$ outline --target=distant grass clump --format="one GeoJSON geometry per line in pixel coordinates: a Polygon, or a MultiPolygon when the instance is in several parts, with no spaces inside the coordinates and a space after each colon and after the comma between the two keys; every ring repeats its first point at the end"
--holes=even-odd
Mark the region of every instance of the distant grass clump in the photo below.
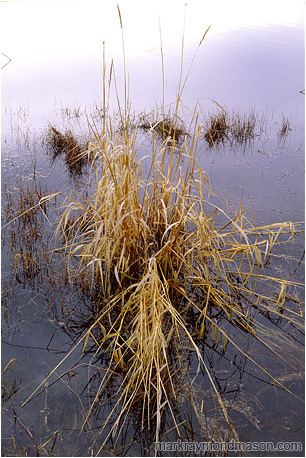
{"type": "Polygon", "coordinates": [[[139,116],[139,119],[136,125],[140,129],[146,132],[154,131],[156,135],[160,140],[164,141],[168,139],[178,143],[182,142],[183,140],[188,134],[186,127],[181,119],[177,115],[169,113],[162,115],[156,114],[154,111],[149,114],[143,114],[139,116]]]}
{"type": "Polygon", "coordinates": [[[241,144],[246,143],[254,139],[256,135],[255,129],[257,125],[257,118],[255,113],[252,109],[247,113],[242,115],[238,112],[233,112],[230,122],[230,131],[233,138],[236,142],[241,144]]]}
{"type": "Polygon", "coordinates": [[[229,127],[228,116],[226,112],[222,111],[220,114],[213,114],[208,117],[206,124],[206,131],[204,135],[205,140],[207,141],[210,146],[214,146],[214,145],[225,141],[228,137],[229,131],[229,127]]]}
{"type": "Polygon", "coordinates": [[[263,119],[258,117],[253,109],[248,112],[243,114],[238,111],[235,111],[231,114],[227,112],[222,108],[218,113],[209,113],[205,115],[205,130],[204,137],[208,144],[212,147],[228,140],[232,143],[242,144],[246,145],[254,139],[261,132],[262,128],[263,119]]]}
{"type": "Polygon", "coordinates": [[[84,166],[88,163],[88,159],[84,156],[83,152],[85,148],[75,137],[71,131],[72,130],[67,130],[63,133],[59,131],[56,127],[50,125],[47,130],[45,135],[44,142],[46,145],[48,154],[50,154],[53,162],[59,157],[63,156],[66,164],[68,168],[69,172],[72,176],[80,176],[83,172],[84,166]]]}
{"type": "Polygon", "coordinates": [[[288,117],[284,116],[282,116],[281,127],[278,133],[279,138],[281,139],[287,136],[290,131],[291,131],[290,124],[288,117]]]}

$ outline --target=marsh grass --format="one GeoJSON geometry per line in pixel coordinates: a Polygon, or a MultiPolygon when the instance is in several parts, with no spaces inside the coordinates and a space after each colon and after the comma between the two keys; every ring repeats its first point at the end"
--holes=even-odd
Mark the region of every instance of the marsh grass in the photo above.
{"type": "Polygon", "coordinates": [[[230,130],[232,137],[237,143],[242,144],[246,144],[254,139],[257,134],[256,129],[258,121],[255,111],[251,109],[248,113],[242,114],[237,111],[232,114],[230,121],[230,130]]]}
{"type": "Polygon", "coordinates": [[[204,138],[211,148],[219,144],[222,144],[228,141],[232,144],[236,145],[237,144],[247,146],[258,136],[263,132],[264,122],[263,115],[259,115],[252,107],[248,112],[242,114],[239,110],[235,110],[231,113],[228,113],[224,108],[219,106],[219,111],[216,113],[210,113],[204,114],[204,123],[205,129],[204,138]]]}
{"type": "MultiPolygon", "coordinates": [[[[257,316],[266,315],[288,322],[297,329],[303,329],[302,304],[297,294],[289,300],[302,285],[292,280],[268,274],[265,265],[275,259],[273,250],[293,241],[301,225],[288,222],[259,227],[241,206],[229,214],[225,206],[213,204],[210,197],[217,201],[217,196],[197,160],[198,141],[203,135],[212,147],[230,134],[239,142],[252,138],[255,126],[254,117],[228,116],[224,110],[208,118],[205,133],[199,121],[203,112],[198,104],[191,114],[188,130],[180,120],[181,97],[190,69],[185,79],[181,70],[179,89],[172,114],[166,114],[165,105],[138,124],[132,121],[128,97],[126,68],[124,63],[125,78],[124,89],[125,99],[122,107],[118,96],[118,123],[115,127],[113,117],[107,116],[106,95],[114,75],[113,63],[108,80],[103,64],[103,116],[101,129],[93,120],[89,126],[91,140],[82,152],[71,133],[62,134],[51,125],[49,143],[58,154],[72,152],[78,158],[91,158],[87,198],[72,190],[66,198],[57,227],[57,239],[62,245],[53,252],[64,254],[68,261],[67,280],[90,298],[94,304],[94,315],[87,319],[87,323],[75,345],[49,375],[47,380],[77,348],[103,358],[102,369],[82,428],[90,427],[91,416],[99,409],[101,399],[110,386],[116,386],[116,396],[107,415],[92,444],[98,456],[109,439],[116,443],[132,413],[136,412],[141,429],[150,432],[150,441],[159,443],[163,436],[165,413],[171,421],[171,427],[179,438],[183,425],[177,420],[175,404],[182,389],[181,382],[186,369],[184,349],[188,348],[197,362],[197,368],[193,378],[185,382],[192,386],[199,372],[210,385],[216,411],[221,412],[227,428],[227,440],[239,438],[231,418],[229,405],[220,390],[205,354],[205,347],[217,348],[222,356],[230,346],[280,389],[291,391],[254,357],[234,338],[238,333],[255,340],[281,359],[282,355],[262,337],[264,328],[257,316]],[[151,133],[150,149],[141,158],[137,154],[139,129],[151,133]]],[[[192,406],[201,428],[209,430],[204,403],[192,406]]],[[[27,403],[43,385],[44,380],[23,404],[27,403]]]]}
{"type": "Polygon", "coordinates": [[[281,127],[278,133],[279,138],[282,139],[286,137],[292,129],[291,130],[290,123],[288,117],[284,116],[282,116],[281,127]]]}
{"type": "Polygon", "coordinates": [[[84,143],[82,144],[73,134],[71,130],[67,130],[63,133],[58,130],[55,126],[49,125],[44,137],[43,142],[46,146],[48,155],[50,155],[53,163],[58,157],[63,157],[66,164],[71,175],[77,177],[83,174],[84,168],[88,163],[88,157],[85,157],[83,153],[85,148],[84,143]]]}
{"type": "Polygon", "coordinates": [[[204,135],[205,139],[211,147],[221,142],[223,142],[228,138],[229,132],[229,124],[227,112],[223,111],[218,114],[211,114],[208,118],[206,122],[206,131],[204,135]]]}
{"type": "Polygon", "coordinates": [[[178,144],[183,142],[184,138],[189,136],[183,121],[176,115],[171,114],[171,112],[163,115],[158,113],[158,109],[156,112],[152,112],[149,114],[140,114],[136,125],[139,129],[151,134],[152,130],[155,133],[157,138],[161,141],[165,141],[168,139],[178,144]]]}
{"type": "MultiPolygon", "coordinates": [[[[263,266],[273,258],[273,249],[281,243],[291,242],[298,228],[289,222],[258,228],[239,207],[234,215],[229,215],[220,207],[210,204],[208,197],[214,191],[196,160],[196,147],[202,129],[195,123],[192,139],[186,137],[180,147],[172,142],[170,149],[167,141],[156,144],[154,126],[152,130],[152,151],[145,159],[136,156],[136,130],[129,136],[124,132],[112,139],[98,132],[89,145],[93,157],[93,167],[88,186],[95,190],[87,200],[74,193],[68,197],[58,227],[58,235],[62,240],[70,264],[69,273],[70,281],[98,292],[99,304],[96,317],[80,339],[85,353],[87,347],[96,346],[96,352],[109,353],[108,367],[98,387],[84,424],[89,421],[101,394],[111,382],[114,374],[121,374],[121,383],[117,391],[117,399],[104,425],[112,424],[105,440],[119,433],[129,413],[141,405],[141,427],[154,431],[154,441],[159,442],[163,415],[167,411],[178,433],[180,429],[173,410],[173,402],[178,394],[177,375],[183,370],[180,347],[182,342],[187,340],[212,387],[213,392],[233,437],[239,439],[231,421],[226,403],[221,396],[199,348],[199,341],[211,341],[225,351],[229,344],[245,355],[245,351],[228,332],[226,322],[267,346],[256,331],[260,326],[255,317],[256,313],[269,314],[300,327],[302,314],[301,304],[298,299],[287,306],[287,295],[290,288],[300,286],[287,279],[268,276],[263,266]],[[224,216],[224,226],[216,227],[216,214],[224,216]]],[[[288,389],[249,355],[248,359],[282,389],[288,389]]],[[[283,358],[272,347],[271,351],[283,358]]]]}
{"type": "Polygon", "coordinates": [[[20,383],[19,381],[19,385],[15,378],[12,382],[10,387],[8,387],[5,379],[5,375],[9,369],[13,367],[15,363],[19,364],[18,360],[15,358],[10,360],[2,370],[1,372],[2,386],[2,390],[1,395],[2,405],[9,401],[18,391],[20,387],[20,383]]]}

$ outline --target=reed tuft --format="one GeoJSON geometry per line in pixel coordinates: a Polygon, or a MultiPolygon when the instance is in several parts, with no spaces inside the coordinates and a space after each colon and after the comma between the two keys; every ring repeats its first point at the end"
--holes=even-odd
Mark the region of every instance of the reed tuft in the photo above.
{"type": "MultiPolygon", "coordinates": [[[[70,261],[70,275],[75,285],[80,279],[80,288],[85,277],[99,294],[99,309],[97,318],[84,335],[84,352],[88,346],[97,345],[97,351],[110,351],[109,366],[96,394],[96,400],[115,373],[122,373],[122,379],[117,402],[108,419],[117,414],[110,433],[115,434],[128,412],[142,401],[142,428],[155,428],[155,442],[160,440],[161,417],[166,408],[171,412],[171,406],[179,391],[175,381],[179,372],[183,371],[178,343],[187,339],[199,362],[203,366],[215,392],[226,420],[231,424],[228,413],[201,355],[199,343],[211,338],[226,347],[229,342],[238,348],[228,331],[226,322],[257,339],[257,323],[253,315],[258,311],[284,317],[298,325],[301,309],[292,310],[286,307],[286,289],[293,284],[281,278],[268,277],[263,267],[273,255],[272,250],[281,232],[293,238],[295,229],[291,222],[258,228],[248,219],[241,208],[231,217],[207,199],[214,190],[196,161],[197,138],[201,135],[201,127],[195,124],[192,138],[186,137],[181,146],[166,141],[152,142],[152,153],[144,159],[136,156],[137,127],[129,138],[126,130],[112,139],[99,134],[89,143],[93,158],[93,172],[89,181],[89,188],[95,190],[87,201],[75,194],[68,196],[58,228],[58,234],[64,242],[64,249],[70,261]],[[216,215],[223,215],[224,225],[217,227],[216,215]]],[[[94,408],[94,402],[87,416],[86,422],[94,408]]]]}
{"type": "MultiPolygon", "coordinates": [[[[118,376],[116,399],[96,438],[104,431],[104,442],[98,444],[97,456],[109,438],[118,437],[131,411],[139,410],[141,427],[154,432],[154,442],[159,442],[162,436],[162,425],[165,411],[173,421],[173,427],[180,435],[180,426],[176,420],[173,404],[183,387],[178,383],[185,371],[182,347],[191,349],[211,387],[218,405],[228,425],[228,436],[239,440],[227,408],[201,349],[209,343],[219,346],[222,355],[230,344],[283,390],[289,390],[244,350],[234,337],[237,330],[256,340],[280,357],[276,350],[261,338],[263,327],[257,316],[270,316],[287,321],[297,328],[301,328],[302,310],[300,300],[288,300],[289,292],[301,286],[290,280],[268,274],[265,266],[274,259],[274,248],[292,241],[298,228],[290,222],[257,227],[240,206],[232,214],[224,210],[221,203],[216,206],[217,196],[197,160],[199,138],[203,136],[203,126],[198,122],[203,112],[198,103],[190,116],[189,128],[181,120],[182,93],[191,68],[184,79],[182,61],[179,89],[172,114],[163,106],[137,122],[132,121],[126,81],[125,59],[124,109],[121,108],[115,77],[114,81],[118,104],[118,124],[108,114],[105,63],[103,67],[103,121],[100,129],[94,119],[89,126],[91,139],[81,156],[91,158],[86,198],[72,190],[62,208],[56,234],[69,263],[68,280],[81,290],[86,289],[95,305],[95,312],[75,347],[82,345],[83,351],[94,348],[95,355],[103,354],[105,366],[83,425],[89,422],[103,392],[111,386],[114,377],[118,376]],[[151,134],[150,150],[138,155],[143,130],[151,134]]],[[[232,134],[240,143],[254,135],[255,118],[230,117],[223,109],[220,113],[207,118],[205,138],[212,147],[232,134]]],[[[68,152],[79,148],[68,131],[64,136],[51,126],[51,141],[58,150],[68,152]]],[[[108,90],[115,73],[112,62],[108,82],[108,90]]],[[[122,18],[118,7],[121,28],[123,33],[122,18]]],[[[56,371],[61,362],[49,375],[56,371]]]]}
{"type": "Polygon", "coordinates": [[[83,173],[85,164],[88,164],[88,158],[84,153],[85,146],[78,141],[70,130],[66,130],[64,133],[60,132],[57,128],[50,124],[46,131],[43,143],[46,145],[48,155],[50,155],[53,163],[58,157],[64,157],[64,160],[68,168],[69,172],[72,176],[79,176],[83,173]]]}

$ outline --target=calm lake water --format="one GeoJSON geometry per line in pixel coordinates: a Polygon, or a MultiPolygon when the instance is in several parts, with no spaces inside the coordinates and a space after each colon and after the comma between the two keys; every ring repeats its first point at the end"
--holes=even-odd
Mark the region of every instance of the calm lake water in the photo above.
{"type": "MultiPolygon", "coordinates": [[[[91,421],[91,429],[80,430],[92,392],[86,388],[90,374],[88,368],[92,355],[81,357],[80,352],[73,353],[25,407],[20,406],[64,357],[76,338],[77,330],[71,331],[47,309],[68,302],[72,309],[79,300],[77,292],[54,287],[42,297],[41,288],[15,276],[13,267],[16,262],[8,247],[12,234],[6,224],[7,188],[17,194],[20,183],[33,183],[35,175],[41,179],[48,192],[67,191],[76,186],[60,159],[51,165],[42,145],[42,139],[49,122],[63,129],[68,126],[76,134],[87,134],[85,112],[92,113],[101,105],[103,40],[105,44],[107,68],[114,57],[118,88],[121,98],[123,93],[123,65],[121,49],[121,34],[116,6],[113,2],[96,10],[93,2],[71,4],[53,6],[49,3],[35,4],[36,21],[30,20],[34,7],[22,2],[7,5],[5,12],[8,20],[18,13],[15,26],[8,34],[7,48],[2,50],[12,60],[2,70],[2,214],[3,218],[2,245],[2,290],[3,306],[2,329],[2,370],[10,360],[16,360],[5,372],[3,381],[9,399],[3,403],[2,436],[2,456],[9,456],[91,456],[93,441],[104,441],[97,434],[107,415],[107,407],[96,412],[91,421]],[[49,21],[59,34],[51,39],[49,21]],[[35,32],[28,38],[26,31],[31,25],[35,32]],[[18,41],[14,35],[19,26],[18,41]],[[102,24],[98,31],[98,15],[102,24]]],[[[210,14],[197,2],[187,8],[184,55],[184,74],[186,74],[205,30],[212,25],[196,56],[182,97],[188,114],[199,100],[204,113],[218,112],[218,103],[228,112],[255,113],[258,122],[256,139],[246,145],[225,143],[214,149],[200,139],[198,160],[218,195],[227,199],[228,211],[235,211],[236,206],[246,208],[246,214],[260,225],[289,221],[304,222],[305,143],[304,138],[305,108],[304,81],[304,30],[299,1],[292,17],[274,22],[262,23],[261,19],[234,21],[228,10],[229,21],[218,22],[217,10],[210,14]],[[288,122],[289,129],[282,135],[284,121],[288,122]]],[[[304,442],[303,335],[288,325],[272,322],[267,341],[284,359],[279,360],[268,350],[236,330],[236,338],[243,346],[245,352],[282,380],[292,394],[276,388],[251,362],[231,350],[225,362],[202,349],[222,384],[227,380],[228,401],[241,441],[304,442]]],[[[140,24],[122,5],[127,70],[129,77],[129,95],[134,113],[148,112],[162,103],[162,84],[158,5],[146,9],[139,4],[140,24]]],[[[184,10],[182,3],[174,21],[169,2],[165,2],[167,11],[160,14],[165,68],[165,102],[171,104],[175,99],[178,86],[181,61],[181,39],[184,10]]],[[[142,456],[151,454],[149,439],[142,439],[132,416],[127,431],[116,444],[111,440],[99,456],[142,456]]],[[[297,233],[295,246],[287,248],[280,263],[271,270],[275,273],[285,272],[294,280],[304,282],[303,258],[304,238],[297,233]],[[289,256],[298,260],[294,264],[289,256]]],[[[214,400],[209,393],[209,385],[200,373],[196,379],[198,407],[204,397],[213,411],[214,400]]],[[[52,228],[43,216],[38,223],[50,233],[50,250],[52,239],[52,228]]],[[[302,452],[271,453],[267,456],[305,456],[302,452]]],[[[110,108],[116,111],[116,95],[110,94],[110,108]]],[[[187,396],[181,402],[186,412],[190,407],[187,396]]],[[[61,201],[59,197],[51,206],[55,213],[61,201]]],[[[196,373],[196,363],[191,363],[189,374],[196,373]]],[[[167,440],[176,440],[174,432],[169,432],[167,440]]],[[[201,435],[196,434],[188,440],[201,440],[201,435]]],[[[224,425],[220,419],[219,428],[221,438],[224,425]]],[[[87,314],[84,302],[80,307],[87,314]]]]}

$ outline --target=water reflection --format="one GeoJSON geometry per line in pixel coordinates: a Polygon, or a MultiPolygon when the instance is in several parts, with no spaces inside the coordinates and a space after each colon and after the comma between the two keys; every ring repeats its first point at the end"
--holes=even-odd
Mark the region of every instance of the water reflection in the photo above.
{"type": "MultiPolygon", "coordinates": [[[[190,106],[199,99],[205,109],[211,109],[213,100],[227,107],[237,107],[245,111],[251,106],[261,110],[291,117],[296,115],[297,105],[299,109],[297,123],[303,123],[304,109],[304,99],[300,91],[304,89],[304,31],[301,25],[294,26],[270,25],[264,28],[256,27],[240,27],[220,29],[212,24],[206,39],[196,58],[193,69],[183,93],[183,99],[190,106]]],[[[35,116],[35,126],[54,120],[54,104],[59,102],[64,106],[72,106],[76,103],[82,106],[97,103],[102,97],[102,39],[99,48],[92,54],[79,52],[75,57],[71,51],[58,61],[49,60],[47,55],[25,65],[18,54],[3,73],[3,108],[12,103],[14,111],[20,105],[27,106],[30,102],[31,116],[35,116]],[[24,75],[21,81],[19,74],[24,75]]],[[[130,98],[136,110],[151,110],[156,101],[162,103],[162,85],[160,43],[157,36],[156,41],[141,53],[130,56],[128,42],[126,48],[127,55],[126,59],[130,86],[129,90],[130,98]]],[[[175,99],[179,79],[181,46],[179,35],[177,44],[163,48],[164,54],[165,78],[167,90],[165,104],[170,103],[175,99]]],[[[186,30],[186,43],[184,51],[184,73],[185,75],[205,29],[199,29],[199,38],[189,37],[186,30]]],[[[123,78],[123,69],[121,51],[115,51],[111,41],[106,43],[106,49],[109,72],[110,62],[114,57],[119,81],[123,78]]],[[[111,105],[116,102],[116,93],[111,95],[111,105]]]]}
{"type": "MultiPolygon", "coordinates": [[[[105,445],[100,448],[117,420],[121,405],[117,403],[120,396],[118,391],[124,379],[124,370],[114,366],[111,375],[105,384],[105,371],[109,366],[111,354],[106,349],[100,351],[94,343],[87,346],[85,354],[76,351],[73,364],[70,360],[47,380],[40,389],[41,394],[20,410],[19,404],[40,381],[27,372],[20,354],[21,367],[11,382],[4,376],[4,417],[2,425],[5,437],[14,435],[17,446],[29,453],[58,453],[70,456],[71,450],[84,456],[93,452],[107,456],[115,450],[122,455],[147,456],[154,453],[155,418],[150,419],[150,427],[142,429],[143,413],[142,397],[135,400],[128,413],[117,426],[118,434],[114,437],[110,435],[105,445]],[[20,435],[14,430],[12,410],[7,394],[14,393],[14,388],[18,388],[14,400],[14,410],[17,420],[21,424],[20,435]],[[42,447],[35,442],[35,437],[46,437],[50,442],[42,447]],[[24,385],[20,388],[17,374],[30,383],[29,388],[24,385]],[[87,417],[89,408],[93,409],[91,415],[87,417]],[[83,432],[80,427],[86,422],[83,432]]],[[[269,368],[270,373],[295,394],[302,395],[303,389],[301,385],[303,374],[300,367],[304,349],[292,341],[293,334],[296,343],[301,337],[294,330],[285,338],[284,332],[268,331],[268,341],[263,327],[258,328],[260,339],[264,337],[270,348],[276,347],[283,359],[277,359],[267,350],[240,330],[229,323],[229,335],[235,335],[235,343],[243,342],[243,354],[230,344],[225,347],[209,333],[198,343],[220,395],[242,440],[263,440],[267,437],[277,437],[273,428],[281,428],[280,441],[292,437],[293,431],[301,427],[300,401],[287,393],[278,384],[250,362],[249,358],[258,359],[258,352],[269,368]],[[270,418],[271,400],[275,396],[278,421],[270,418]],[[290,360],[292,367],[288,367],[286,360],[290,360]]],[[[179,430],[181,441],[205,441],[216,442],[229,441],[232,433],[220,410],[219,402],[202,367],[199,374],[197,360],[188,340],[183,339],[168,351],[174,376],[168,392],[170,403],[163,412],[161,430],[163,441],[177,441],[179,430]]],[[[59,332],[64,332],[75,343],[92,322],[98,304],[89,300],[87,294],[70,291],[69,296],[72,303],[61,311],[63,315],[53,319],[56,327],[65,319],[65,324],[56,334],[58,340],[59,332]]],[[[13,444],[5,439],[2,450],[14,450],[13,444]]],[[[55,313],[60,296],[56,296],[53,305],[55,313]]],[[[220,313],[215,318],[217,323],[225,319],[220,313]]],[[[100,339],[98,330],[93,334],[96,340],[100,339]]],[[[54,361],[51,357],[49,371],[53,369],[54,361]]],[[[281,318],[277,319],[277,327],[282,327],[281,318]]],[[[68,294],[61,287],[63,298],[68,294]]],[[[43,321],[40,325],[46,331],[46,325],[43,321]]],[[[55,339],[51,337],[51,348],[55,343],[55,339]]],[[[303,437],[295,434],[294,441],[303,437]]],[[[43,359],[49,354],[47,346],[43,359]]],[[[47,376],[47,366],[43,372],[47,376]]],[[[66,339],[67,351],[69,345],[66,339]]]]}

